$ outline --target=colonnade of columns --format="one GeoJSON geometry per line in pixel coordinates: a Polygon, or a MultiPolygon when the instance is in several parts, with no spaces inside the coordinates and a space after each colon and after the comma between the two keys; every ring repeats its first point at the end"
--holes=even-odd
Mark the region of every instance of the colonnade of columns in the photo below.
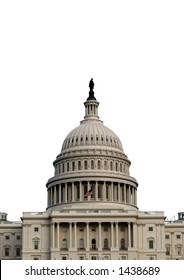
{"type": "Polygon", "coordinates": [[[121,183],[117,182],[99,181],[80,181],[78,182],[68,182],[55,185],[48,187],[48,207],[58,204],[67,203],[90,200],[97,201],[107,201],[131,204],[137,206],[137,188],[129,184],[121,183]],[[90,191],[91,195],[86,196],[85,194],[90,191]]]}
{"type": "Polygon", "coordinates": [[[51,248],[61,250],[83,250],[87,251],[92,250],[99,250],[97,251],[106,250],[127,250],[130,248],[136,248],[137,246],[136,238],[137,232],[137,227],[136,223],[129,222],[125,223],[114,222],[106,223],[105,224],[108,228],[109,233],[105,235],[103,229],[104,223],[100,222],[96,223],[91,223],[87,222],[82,224],[83,226],[83,231],[82,235],[80,229],[81,228],[80,223],[74,222],[65,223],[65,229],[63,232],[62,223],[57,222],[51,224],[51,248]],[[81,248],[80,240],[83,240],[82,246],[81,248]],[[122,233],[121,227],[125,227],[122,233]],[[64,248],[62,241],[65,240],[64,248]],[[95,228],[95,234],[93,229],[95,228]],[[104,240],[106,239],[106,245],[104,240]]]}

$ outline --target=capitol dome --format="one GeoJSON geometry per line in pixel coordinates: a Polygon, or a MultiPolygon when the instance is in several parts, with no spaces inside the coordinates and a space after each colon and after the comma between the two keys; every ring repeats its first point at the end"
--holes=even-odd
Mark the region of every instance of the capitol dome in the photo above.
{"type": "Polygon", "coordinates": [[[49,179],[47,183],[48,197],[48,205],[47,209],[52,210],[52,209],[59,210],[69,207],[88,209],[93,202],[93,207],[98,208],[102,207],[124,209],[137,208],[137,200],[136,196],[138,184],[134,178],[130,176],[129,172],[130,162],[123,150],[123,147],[120,139],[114,132],[103,124],[98,115],[98,108],[99,104],[94,95],[94,84],[92,78],[88,86],[90,87],[89,96],[84,103],[85,109],[85,115],[79,126],[73,129],[64,139],[60,154],[56,158],[54,162],[55,173],[53,177],[49,179]]]}

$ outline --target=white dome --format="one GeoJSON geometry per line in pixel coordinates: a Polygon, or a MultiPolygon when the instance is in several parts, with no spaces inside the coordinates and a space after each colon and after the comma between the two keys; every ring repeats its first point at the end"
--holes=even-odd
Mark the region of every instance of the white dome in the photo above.
{"type": "Polygon", "coordinates": [[[98,120],[83,120],[80,125],[72,130],[67,136],[64,141],[63,144],[61,152],[62,152],[67,149],[70,149],[76,147],[83,147],[83,148],[91,146],[97,146],[101,148],[105,147],[114,148],[120,150],[122,154],[123,150],[122,144],[119,138],[112,130],[105,126],[104,126],[102,122],[98,120]]]}

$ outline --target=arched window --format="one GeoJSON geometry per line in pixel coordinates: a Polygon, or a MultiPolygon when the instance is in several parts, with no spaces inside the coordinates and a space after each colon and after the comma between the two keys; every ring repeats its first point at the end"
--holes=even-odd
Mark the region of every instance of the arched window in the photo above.
{"type": "Polygon", "coordinates": [[[62,247],[63,249],[67,249],[67,239],[63,239],[62,242],[62,247]]]}
{"type": "Polygon", "coordinates": [[[108,239],[104,239],[104,249],[108,249],[108,239]]]}
{"type": "Polygon", "coordinates": [[[92,239],[92,249],[96,249],[96,239],[92,239]]]}
{"type": "Polygon", "coordinates": [[[102,161],[98,160],[98,169],[101,169],[101,162],[102,161]]]}
{"type": "Polygon", "coordinates": [[[84,249],[84,239],[80,239],[79,242],[79,247],[80,249],[84,249]]]}

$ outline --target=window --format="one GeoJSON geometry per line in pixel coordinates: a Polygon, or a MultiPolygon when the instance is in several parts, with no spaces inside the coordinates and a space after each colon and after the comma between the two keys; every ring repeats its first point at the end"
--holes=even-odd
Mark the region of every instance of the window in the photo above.
{"type": "Polygon", "coordinates": [[[124,251],[125,247],[125,239],[123,237],[121,240],[121,249],[123,249],[124,251]]]}
{"type": "Polygon", "coordinates": [[[5,237],[6,240],[9,240],[10,238],[9,234],[8,236],[7,234],[5,237]]]}
{"type": "Polygon", "coordinates": [[[80,239],[79,242],[79,247],[80,249],[84,249],[84,239],[80,239]]]}
{"type": "Polygon", "coordinates": [[[67,164],[67,172],[69,172],[69,161],[67,164]]]}
{"type": "Polygon", "coordinates": [[[34,229],[35,232],[38,232],[39,230],[38,226],[37,228],[36,226],[34,229]]]}
{"type": "Polygon", "coordinates": [[[5,250],[5,255],[6,257],[10,255],[10,248],[6,247],[5,250]]]}
{"type": "Polygon", "coordinates": [[[98,169],[101,169],[101,162],[102,161],[98,160],[98,169]]]}
{"type": "Polygon", "coordinates": [[[92,249],[96,249],[96,239],[92,239],[92,249]]]}
{"type": "Polygon", "coordinates": [[[108,225],[104,225],[104,231],[107,232],[108,230],[108,225]]]}
{"type": "Polygon", "coordinates": [[[67,260],[66,256],[64,256],[63,255],[62,260],[67,260]]]}
{"type": "Polygon", "coordinates": [[[178,239],[182,238],[181,237],[181,236],[177,234],[176,237],[178,239]]]}
{"type": "Polygon", "coordinates": [[[39,248],[39,241],[35,240],[37,241],[34,241],[34,250],[38,250],[39,248]]]}
{"type": "Polygon", "coordinates": [[[149,227],[149,231],[153,231],[153,227],[149,227]]]}
{"type": "Polygon", "coordinates": [[[21,236],[19,234],[16,239],[19,240],[21,239],[21,236]]]}
{"type": "Polygon", "coordinates": [[[21,253],[21,249],[19,247],[17,248],[16,249],[16,256],[19,257],[20,257],[21,253]]]}
{"type": "Polygon", "coordinates": [[[165,235],[165,239],[169,239],[169,235],[165,235]]]}
{"type": "Polygon", "coordinates": [[[92,226],[91,231],[95,232],[96,231],[96,227],[94,226],[92,226]]]}
{"type": "Polygon", "coordinates": [[[65,172],[65,168],[63,167],[65,167],[63,162],[62,167],[62,172],[64,173],[65,172]]]}
{"type": "Polygon", "coordinates": [[[83,232],[84,231],[84,227],[80,227],[79,230],[81,232],[83,232]]]}
{"type": "Polygon", "coordinates": [[[63,239],[62,242],[62,247],[63,249],[67,249],[67,239],[63,239]]]}
{"type": "Polygon", "coordinates": [[[166,255],[170,255],[170,246],[166,246],[166,255]]]}
{"type": "Polygon", "coordinates": [[[149,249],[153,249],[154,247],[154,241],[153,240],[149,240],[149,249]]]}
{"type": "Polygon", "coordinates": [[[104,249],[108,249],[108,239],[104,239],[104,249]]]}
{"type": "Polygon", "coordinates": [[[107,170],[107,161],[104,161],[104,169],[107,170]]]}

